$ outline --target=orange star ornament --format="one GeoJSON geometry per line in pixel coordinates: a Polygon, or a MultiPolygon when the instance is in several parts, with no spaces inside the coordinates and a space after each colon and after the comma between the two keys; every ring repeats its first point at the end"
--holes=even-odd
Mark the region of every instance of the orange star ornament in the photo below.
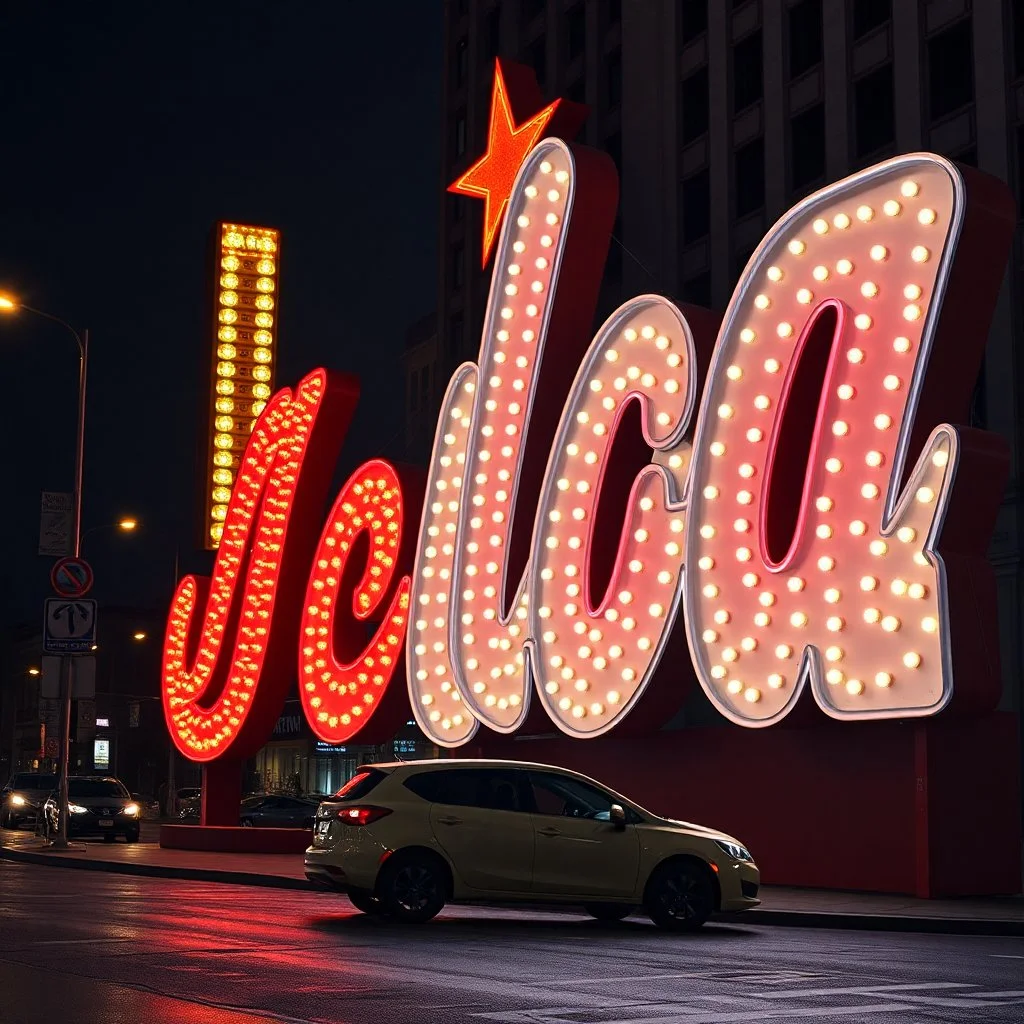
{"type": "Polygon", "coordinates": [[[526,66],[496,61],[486,153],[449,186],[449,192],[483,199],[485,203],[482,254],[482,265],[486,267],[507,210],[514,181],[523,161],[541,138],[554,135],[565,140],[573,139],[589,114],[586,106],[561,98],[546,106],[534,72],[526,66]],[[527,120],[517,123],[516,112],[536,110],[527,120]]]}

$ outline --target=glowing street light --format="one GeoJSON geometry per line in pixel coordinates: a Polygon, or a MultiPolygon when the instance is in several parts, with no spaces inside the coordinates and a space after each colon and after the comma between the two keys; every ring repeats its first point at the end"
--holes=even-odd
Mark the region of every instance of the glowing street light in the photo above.
{"type": "Polygon", "coordinates": [[[133,634],[133,638],[137,641],[144,641],[147,637],[147,633],[143,631],[138,631],[133,634]]]}
{"type": "Polygon", "coordinates": [[[27,671],[30,676],[40,676],[40,669],[36,667],[30,667],[27,671]]]}
{"type": "Polygon", "coordinates": [[[138,527],[138,520],[132,517],[124,517],[116,524],[119,529],[125,532],[132,532],[138,527]]]}
{"type": "MultiPolygon", "coordinates": [[[[77,557],[81,555],[82,492],[83,478],[86,396],[89,335],[87,329],[79,332],[66,321],[55,315],[27,305],[8,295],[0,295],[0,313],[12,314],[23,311],[56,323],[66,329],[75,339],[79,353],[79,375],[72,530],[73,554],[77,557]]],[[[61,661],[62,705],[63,709],[60,752],[59,797],[60,813],[58,834],[51,844],[51,848],[62,850],[71,849],[67,838],[69,765],[70,759],[70,726],[72,702],[72,657],[64,654],[61,661]]]]}

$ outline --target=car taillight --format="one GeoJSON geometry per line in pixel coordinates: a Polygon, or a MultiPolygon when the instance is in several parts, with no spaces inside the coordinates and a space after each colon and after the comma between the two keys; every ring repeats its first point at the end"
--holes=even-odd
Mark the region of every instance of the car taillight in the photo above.
{"type": "Polygon", "coordinates": [[[355,826],[366,826],[390,814],[391,810],[383,808],[362,806],[364,807],[347,807],[339,809],[336,813],[337,819],[344,824],[355,826]]]}

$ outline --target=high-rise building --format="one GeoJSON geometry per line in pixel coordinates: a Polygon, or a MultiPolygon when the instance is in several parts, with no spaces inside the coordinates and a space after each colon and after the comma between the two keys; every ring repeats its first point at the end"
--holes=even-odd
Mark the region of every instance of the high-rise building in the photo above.
{"type": "MultiPolygon", "coordinates": [[[[609,152],[620,171],[621,200],[606,275],[602,315],[628,296],[654,291],[680,302],[722,310],[752,252],[776,219],[805,194],[897,153],[929,150],[1009,181],[1024,210],[1024,8],[1009,0],[496,0],[445,0],[442,191],[484,151],[495,56],[533,66],[547,100],[561,96],[587,103],[591,113],[578,141],[609,152]]],[[[973,403],[972,423],[1005,436],[1012,452],[1010,480],[990,552],[998,577],[1005,710],[1024,707],[1020,638],[1021,611],[1019,458],[1021,377],[1016,358],[1024,320],[1020,276],[1024,259],[1019,236],[1001,293],[973,403]]],[[[482,203],[445,194],[441,210],[436,352],[438,363],[428,403],[435,410],[451,369],[476,353],[491,271],[480,269],[482,203]]]]}

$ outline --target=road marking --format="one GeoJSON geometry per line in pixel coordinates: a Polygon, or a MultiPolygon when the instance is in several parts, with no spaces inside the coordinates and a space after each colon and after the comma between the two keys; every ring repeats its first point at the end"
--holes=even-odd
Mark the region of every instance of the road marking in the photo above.
{"type": "Polygon", "coordinates": [[[794,989],[757,993],[755,998],[768,999],[805,998],[815,996],[859,995],[875,997],[882,996],[899,998],[898,993],[926,989],[924,990],[967,988],[978,988],[977,984],[945,982],[884,985],[867,985],[852,987],[844,987],[809,989],[794,989]]]}
{"type": "Polygon", "coordinates": [[[1024,959],[1024,955],[993,954],[989,954],[992,958],[1015,959],[1024,959]]]}

